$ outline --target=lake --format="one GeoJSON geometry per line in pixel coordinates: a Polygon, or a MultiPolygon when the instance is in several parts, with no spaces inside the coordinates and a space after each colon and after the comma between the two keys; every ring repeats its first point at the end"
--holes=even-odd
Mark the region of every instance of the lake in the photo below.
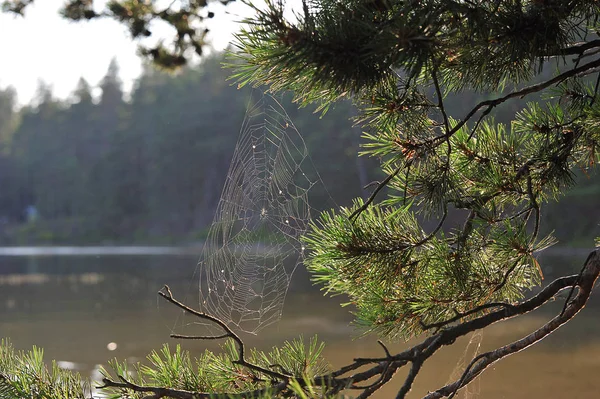
{"type": "MultiPolygon", "coordinates": [[[[168,334],[195,327],[177,310],[155,294],[163,285],[168,284],[174,295],[193,307],[198,302],[197,251],[166,248],[147,251],[143,249],[110,251],[105,249],[72,250],[18,250],[0,249],[0,337],[9,337],[17,349],[29,349],[33,345],[44,348],[46,360],[55,359],[87,376],[97,376],[96,367],[115,357],[132,361],[142,360],[152,349],[159,349],[166,341],[173,346],[178,342],[169,338],[168,334]]],[[[587,307],[571,322],[533,348],[506,359],[487,371],[470,389],[469,398],[535,398],[550,397],[589,398],[598,397],[600,361],[600,291],[595,293],[587,307]]],[[[324,297],[318,288],[312,287],[305,270],[297,270],[289,290],[282,320],[255,335],[242,335],[248,345],[266,349],[302,334],[307,338],[316,333],[326,344],[326,357],[335,368],[350,363],[354,357],[382,356],[376,337],[356,338],[359,334],[350,326],[351,316],[347,309],[339,306],[341,299],[324,297]]],[[[541,325],[563,306],[558,302],[524,318],[497,324],[470,339],[465,339],[441,351],[425,365],[415,384],[411,398],[420,398],[429,390],[437,388],[460,375],[460,365],[470,362],[467,357],[480,342],[479,351],[485,351],[519,338],[541,325]]],[[[543,255],[541,263],[545,270],[547,283],[559,275],[577,273],[587,255],[586,251],[573,251],[559,256],[543,255]]],[[[404,373],[400,373],[373,398],[391,398],[401,385],[404,373]]],[[[196,341],[180,341],[181,346],[196,354],[207,348],[217,350],[216,344],[196,341]]],[[[399,351],[412,343],[389,344],[391,351],[399,351]]]]}

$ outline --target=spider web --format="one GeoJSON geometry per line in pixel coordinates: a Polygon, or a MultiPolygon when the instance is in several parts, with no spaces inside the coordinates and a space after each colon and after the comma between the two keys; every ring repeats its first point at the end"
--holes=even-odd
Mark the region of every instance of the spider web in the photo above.
{"type": "Polygon", "coordinates": [[[310,207],[308,201],[308,192],[319,179],[311,180],[304,170],[311,165],[305,143],[282,106],[275,99],[264,97],[248,108],[226,180],[208,236],[199,262],[200,274],[200,306],[204,311],[245,332],[255,333],[280,319],[286,294],[294,271],[302,259],[303,247],[298,238],[306,231],[310,217],[310,207]]]}

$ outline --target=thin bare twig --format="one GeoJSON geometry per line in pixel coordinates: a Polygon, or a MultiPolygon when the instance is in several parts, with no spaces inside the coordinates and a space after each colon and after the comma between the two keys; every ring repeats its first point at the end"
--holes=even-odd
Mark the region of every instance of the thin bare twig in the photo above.
{"type": "Polygon", "coordinates": [[[402,399],[410,392],[413,383],[417,375],[420,370],[425,359],[419,359],[412,362],[412,365],[403,385],[397,394],[396,399],[402,399]]]}
{"type": "MultiPolygon", "coordinates": [[[[287,381],[291,376],[276,372],[248,362],[245,357],[245,345],[239,336],[225,323],[218,318],[203,312],[200,312],[185,305],[174,298],[168,286],[166,284],[163,288],[164,291],[159,291],[158,295],[162,297],[169,302],[175,305],[183,310],[200,318],[213,322],[223,329],[225,333],[221,335],[209,338],[211,339],[232,338],[237,345],[239,359],[233,363],[235,363],[264,374],[272,378],[279,380],[287,381]]],[[[171,337],[176,338],[180,336],[176,334],[171,334],[171,337]]]]}
{"type": "Polygon", "coordinates": [[[447,320],[441,322],[429,324],[421,323],[421,327],[425,330],[434,329],[438,329],[458,321],[474,314],[482,312],[489,309],[499,307],[506,308],[510,308],[514,306],[514,305],[507,303],[489,303],[477,307],[470,310],[466,312],[458,313],[453,317],[447,320]]]}
{"type": "Polygon", "coordinates": [[[562,310],[560,314],[562,316],[566,311],[571,299],[575,289],[581,278],[587,266],[587,263],[591,261],[591,259],[594,254],[594,252],[592,252],[588,257],[585,262],[577,277],[577,279],[576,284],[573,285],[569,292],[566,299],[562,310]]]}
{"type": "Polygon", "coordinates": [[[439,108],[443,118],[445,133],[449,135],[450,129],[449,119],[445,109],[443,98],[443,94],[441,90],[437,76],[437,66],[433,68],[431,74],[435,89],[438,100],[438,108],[439,108]]]}
{"type": "Polygon", "coordinates": [[[551,86],[555,85],[564,81],[581,73],[600,66],[600,58],[588,63],[569,70],[560,74],[549,80],[520,89],[494,99],[482,101],[474,106],[462,120],[453,127],[450,131],[443,135],[438,136],[430,140],[434,142],[447,139],[458,131],[478,112],[485,107],[484,113],[488,113],[497,106],[513,98],[517,98],[541,91],[551,86]]]}
{"type": "Polygon", "coordinates": [[[401,165],[391,173],[381,182],[377,186],[369,198],[365,201],[363,205],[354,211],[349,217],[350,221],[351,220],[359,216],[363,211],[367,209],[369,205],[373,202],[380,191],[405,167],[401,165]]]}
{"type": "MultiPolygon", "coordinates": [[[[175,389],[164,387],[143,386],[132,383],[123,377],[119,376],[120,382],[112,380],[108,378],[103,378],[104,385],[96,387],[100,389],[112,387],[128,389],[135,392],[146,393],[152,393],[152,395],[144,398],[151,399],[169,398],[180,399],[210,399],[215,397],[215,393],[208,393],[175,389]]],[[[236,393],[231,393],[228,397],[239,399],[248,399],[260,397],[268,393],[275,394],[284,390],[287,386],[287,382],[283,382],[276,385],[246,392],[236,393]]]]}

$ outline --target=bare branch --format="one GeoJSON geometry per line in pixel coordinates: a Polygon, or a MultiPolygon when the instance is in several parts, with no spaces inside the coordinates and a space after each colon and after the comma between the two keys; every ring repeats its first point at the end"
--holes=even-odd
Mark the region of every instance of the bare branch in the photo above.
{"type": "Polygon", "coordinates": [[[413,362],[410,370],[407,376],[403,385],[397,394],[396,399],[402,399],[410,392],[413,383],[417,375],[420,370],[424,360],[418,360],[413,362]]]}
{"type": "MultiPolygon", "coordinates": [[[[237,346],[239,359],[233,363],[244,366],[248,368],[266,375],[277,380],[287,381],[291,376],[276,372],[248,362],[245,357],[245,345],[241,339],[226,323],[214,316],[193,309],[180,302],[174,298],[168,286],[166,284],[163,288],[164,292],[159,290],[158,295],[185,311],[194,315],[202,319],[210,321],[216,324],[224,330],[224,334],[216,336],[191,338],[187,336],[183,339],[215,339],[232,338],[235,342],[237,346]]],[[[171,338],[182,338],[182,335],[171,334],[171,338]]]]}
{"type": "MultiPolygon", "coordinates": [[[[215,397],[215,393],[208,393],[193,391],[181,390],[163,387],[143,386],[132,383],[123,377],[119,376],[120,382],[114,381],[108,378],[103,378],[104,385],[96,387],[100,389],[112,387],[127,389],[135,392],[146,393],[152,393],[152,396],[147,396],[148,399],[172,398],[177,399],[209,399],[215,397]]],[[[276,385],[246,392],[223,394],[230,398],[243,399],[248,399],[260,397],[268,393],[279,393],[287,387],[287,382],[282,382],[276,385]]]]}
{"type": "Polygon", "coordinates": [[[503,307],[510,308],[515,306],[508,303],[489,303],[477,307],[470,310],[466,312],[458,313],[453,317],[449,319],[442,322],[429,324],[422,324],[422,328],[425,330],[432,329],[438,329],[458,321],[474,314],[482,312],[491,308],[499,307],[503,307]]]}
{"type": "Polygon", "coordinates": [[[589,50],[594,49],[600,47],[600,39],[592,40],[587,42],[578,43],[560,50],[557,54],[562,56],[569,55],[583,55],[589,50]]]}

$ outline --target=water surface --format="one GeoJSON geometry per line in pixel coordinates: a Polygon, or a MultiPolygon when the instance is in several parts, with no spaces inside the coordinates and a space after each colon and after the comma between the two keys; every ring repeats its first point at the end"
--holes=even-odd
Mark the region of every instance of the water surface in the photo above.
{"type": "MultiPolygon", "coordinates": [[[[159,298],[155,293],[167,283],[175,295],[193,307],[198,301],[196,262],[196,250],[160,248],[145,252],[137,246],[127,250],[87,249],[54,250],[52,254],[39,249],[27,250],[25,256],[17,256],[16,250],[0,250],[0,336],[9,337],[17,349],[29,349],[33,345],[44,348],[46,359],[58,359],[63,366],[76,369],[85,375],[93,375],[96,367],[114,357],[131,361],[142,360],[151,350],[160,348],[163,343],[177,344],[168,338],[169,333],[194,330],[193,320],[182,316],[181,312],[159,298]]],[[[507,359],[490,368],[472,388],[469,397],[495,398],[534,398],[549,397],[590,398],[597,397],[600,386],[600,325],[598,314],[600,293],[596,293],[588,307],[573,321],[535,347],[507,359]]],[[[335,368],[350,363],[354,357],[382,356],[375,337],[357,339],[358,333],[350,326],[351,316],[347,309],[339,306],[341,299],[326,298],[311,284],[305,271],[298,270],[290,287],[282,320],[256,335],[242,335],[249,345],[266,349],[302,334],[307,338],[316,333],[327,343],[325,355],[335,368]]],[[[552,316],[550,310],[559,311],[562,304],[558,302],[547,309],[520,319],[498,324],[473,338],[472,345],[468,346],[469,338],[443,350],[428,362],[417,379],[411,397],[418,398],[449,381],[451,377],[458,378],[461,364],[468,363],[470,353],[481,343],[478,351],[489,350],[519,338],[541,325],[552,316]]],[[[547,283],[558,275],[577,272],[587,254],[569,253],[565,256],[542,257],[547,283]]],[[[374,398],[392,397],[401,384],[404,374],[400,371],[393,381],[374,398]]],[[[218,350],[216,343],[189,341],[179,343],[196,354],[207,348],[218,350]]],[[[410,344],[404,343],[391,343],[391,350],[399,351],[410,344]]]]}

